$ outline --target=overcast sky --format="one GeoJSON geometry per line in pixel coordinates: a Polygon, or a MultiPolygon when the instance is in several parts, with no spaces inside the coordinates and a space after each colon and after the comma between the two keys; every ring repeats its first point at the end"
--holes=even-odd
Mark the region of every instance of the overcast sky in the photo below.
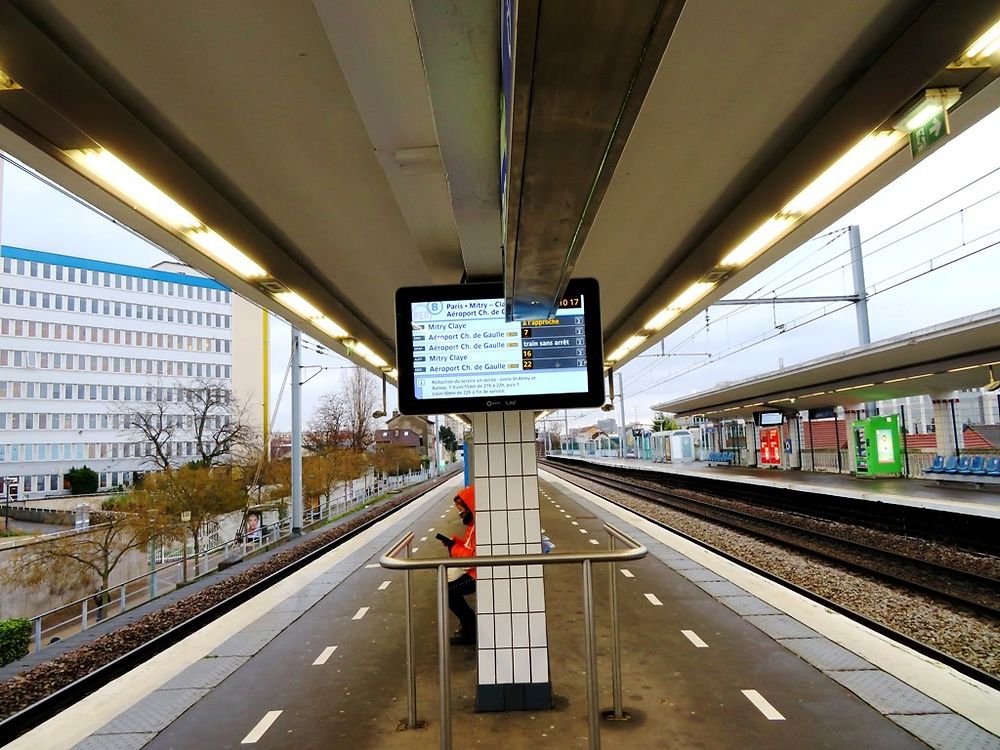
{"type": "MultiPolygon", "coordinates": [[[[853,292],[846,226],[858,223],[862,234],[866,283],[870,293],[869,314],[873,341],[1000,306],[1000,211],[1000,109],[938,149],[882,191],[734,293],[730,298],[841,295],[853,292]]],[[[662,357],[659,344],[622,368],[626,399],[626,421],[651,421],[651,405],[711,388],[720,382],[740,380],[858,345],[855,310],[844,303],[710,307],[709,309],[664,340],[662,357]]],[[[9,163],[4,168],[0,240],[3,244],[147,267],[168,258],[159,248],[9,163]]],[[[305,420],[322,394],[336,389],[350,362],[334,354],[314,352],[315,342],[303,348],[304,379],[314,375],[302,390],[305,420]]],[[[272,401],[277,397],[290,355],[290,327],[272,315],[271,366],[272,401]]],[[[286,385],[275,429],[290,429],[289,389],[286,385]]],[[[581,426],[607,416],[596,410],[569,413],[570,423],[581,426]]],[[[395,407],[395,391],[389,387],[389,412],[395,407]]]]}

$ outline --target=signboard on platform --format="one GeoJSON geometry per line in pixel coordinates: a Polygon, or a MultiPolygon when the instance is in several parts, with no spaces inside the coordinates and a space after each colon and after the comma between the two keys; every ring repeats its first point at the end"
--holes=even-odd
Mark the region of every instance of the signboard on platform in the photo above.
{"type": "Polygon", "coordinates": [[[762,465],[780,465],[782,461],[782,456],[781,451],[782,445],[780,428],[774,427],[769,427],[760,429],[760,461],[762,465]]]}
{"type": "Polygon", "coordinates": [[[594,279],[572,279],[551,317],[507,322],[502,283],[405,288],[397,290],[396,299],[399,407],[402,414],[423,414],[587,407],[600,406],[604,400],[603,356],[598,285],[594,279]]]}

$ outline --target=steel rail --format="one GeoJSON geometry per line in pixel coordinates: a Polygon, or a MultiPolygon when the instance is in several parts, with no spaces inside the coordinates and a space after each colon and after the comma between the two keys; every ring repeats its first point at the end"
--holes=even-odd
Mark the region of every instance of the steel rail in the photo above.
{"type": "MultiPolygon", "coordinates": [[[[679,530],[662,521],[647,516],[624,503],[597,492],[574,481],[572,477],[577,473],[567,468],[564,463],[548,465],[547,469],[558,471],[571,476],[561,478],[577,487],[596,495],[607,502],[634,514],[725,559],[779,584],[909,648],[916,652],[933,659],[982,684],[994,689],[1000,689],[1000,676],[989,673],[913,637],[892,628],[836,601],[825,597],[799,584],[790,581],[764,568],[760,567],[688,533],[679,530]]],[[[583,477],[591,481],[590,477],[583,477]]]]}
{"type": "MultiPolygon", "coordinates": [[[[408,700],[408,729],[420,726],[416,718],[415,668],[411,656],[413,652],[413,633],[410,597],[410,574],[412,570],[433,569],[437,571],[437,601],[439,668],[440,747],[444,750],[452,749],[449,657],[447,629],[447,573],[447,568],[496,567],[515,565],[534,565],[581,564],[583,568],[584,623],[587,663],[587,680],[589,743],[590,750],[600,750],[600,719],[597,671],[597,653],[592,568],[595,563],[611,563],[639,559],[649,554],[646,547],[614,526],[605,523],[603,527],[609,536],[609,549],[605,551],[552,553],[540,553],[434,558],[413,558],[409,556],[414,533],[409,531],[380,557],[379,564],[388,569],[406,571],[405,590],[407,594],[405,604],[408,700]],[[623,549],[615,548],[616,540],[628,546],[623,549]]],[[[615,570],[611,569],[611,604],[614,710],[609,718],[622,719],[628,717],[622,708],[620,654],[618,643],[617,603],[615,570]]]]}

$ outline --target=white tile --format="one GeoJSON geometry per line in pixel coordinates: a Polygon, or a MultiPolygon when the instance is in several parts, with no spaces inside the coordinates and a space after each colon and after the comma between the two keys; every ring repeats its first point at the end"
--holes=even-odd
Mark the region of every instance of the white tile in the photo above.
{"type": "Polygon", "coordinates": [[[521,431],[520,412],[503,412],[504,424],[504,442],[509,443],[515,443],[519,442],[521,431]]]}
{"type": "Polygon", "coordinates": [[[479,545],[492,543],[491,528],[491,520],[495,514],[481,509],[477,511],[475,519],[477,544],[477,554],[486,554],[479,549],[479,545]]]}
{"type": "Polygon", "coordinates": [[[545,606],[544,587],[542,578],[527,578],[528,588],[528,597],[529,607],[532,612],[545,612],[545,606]]]}
{"type": "MultiPolygon", "coordinates": [[[[543,575],[543,566],[539,565],[528,565],[527,568],[527,576],[534,578],[541,578],[543,575]]],[[[540,548],[538,551],[540,552],[540,548]]]]}
{"type": "Polygon", "coordinates": [[[493,578],[493,572],[494,568],[491,566],[482,566],[477,568],[477,580],[489,580],[493,578]]]}
{"type": "Polygon", "coordinates": [[[504,445],[506,462],[505,473],[509,476],[522,474],[522,452],[520,444],[508,444],[504,445]]]}
{"type": "Polygon", "coordinates": [[[494,612],[510,612],[510,579],[493,578],[494,588],[494,612]]]}
{"type": "Polygon", "coordinates": [[[486,412],[477,412],[472,414],[473,433],[480,433],[476,436],[479,438],[478,442],[486,442],[485,438],[486,428],[486,412]]]}
{"type": "Polygon", "coordinates": [[[502,511],[492,513],[490,521],[490,540],[494,545],[508,543],[508,536],[507,513],[502,511]]]}
{"type": "Polygon", "coordinates": [[[525,578],[512,578],[510,581],[510,599],[511,607],[510,611],[515,612],[527,612],[529,608],[528,605],[528,588],[527,586],[529,579],[525,578]]]}
{"type": "Polygon", "coordinates": [[[502,412],[489,412],[487,415],[487,442],[492,443],[504,443],[504,423],[503,425],[504,415],[502,412]]]}
{"type": "MultiPolygon", "coordinates": [[[[494,610],[493,587],[492,580],[477,580],[476,591],[477,611],[481,614],[491,614],[494,610]]],[[[477,576],[481,574],[482,569],[478,569],[477,576]]]]}
{"type": "Polygon", "coordinates": [[[476,478],[489,476],[488,451],[488,446],[484,443],[474,445],[474,474],[476,478]]]}
{"type": "Polygon", "coordinates": [[[513,673],[513,651],[509,648],[495,650],[496,660],[496,680],[497,684],[511,684],[514,682],[513,673]]]}
{"type": "Polygon", "coordinates": [[[511,616],[507,614],[498,615],[494,614],[494,631],[495,643],[497,648],[508,648],[512,646],[511,616]]]}
{"type": "Polygon", "coordinates": [[[529,648],[515,648],[513,652],[513,675],[515,683],[527,683],[531,682],[531,662],[529,648]]]}
{"type": "MultiPolygon", "coordinates": [[[[540,541],[536,542],[532,542],[525,545],[525,552],[528,554],[542,554],[541,545],[540,541]]],[[[533,567],[538,567],[536,566],[530,566],[533,567]]]]}
{"type": "Polygon", "coordinates": [[[543,683],[548,682],[549,678],[548,665],[548,653],[547,648],[531,648],[531,681],[534,683],[543,683]]]}
{"type": "Polygon", "coordinates": [[[537,476],[528,476],[523,478],[522,486],[523,490],[524,508],[539,508],[538,497],[538,481],[537,476]]]}
{"type": "Polygon", "coordinates": [[[484,650],[481,646],[478,655],[478,684],[485,685],[489,685],[496,684],[496,675],[495,654],[494,650],[490,649],[484,650]]]}
{"type": "Polygon", "coordinates": [[[492,477],[489,479],[490,507],[491,510],[505,510],[507,506],[506,478],[502,477],[492,477]]]}
{"type": "Polygon", "coordinates": [[[490,649],[495,647],[494,626],[492,614],[483,614],[481,609],[477,619],[478,648],[482,649],[490,649]]]}
{"type": "Polygon", "coordinates": [[[526,545],[522,544],[510,544],[509,554],[527,554],[526,545]]]}
{"type": "Polygon", "coordinates": [[[525,475],[537,475],[537,457],[535,443],[522,443],[521,446],[522,461],[521,462],[522,466],[521,473],[525,475]]]}
{"type": "Polygon", "coordinates": [[[529,638],[529,626],[527,614],[512,614],[512,644],[515,648],[520,647],[526,648],[530,645],[529,638]]]}
{"type": "Polygon", "coordinates": [[[523,481],[521,477],[508,477],[506,480],[507,502],[506,506],[509,510],[520,509],[524,509],[523,492],[523,481]]]}
{"type": "Polygon", "coordinates": [[[539,512],[536,510],[526,510],[524,513],[524,523],[525,527],[524,534],[526,542],[539,542],[541,535],[539,512]]]}
{"type": "Polygon", "coordinates": [[[492,545],[483,543],[477,536],[477,544],[476,549],[477,555],[485,556],[495,554],[496,552],[492,545]]]}
{"type": "Polygon", "coordinates": [[[492,506],[491,492],[490,485],[490,480],[485,478],[480,478],[474,481],[475,493],[477,512],[483,510],[490,510],[492,506]]]}
{"type": "Polygon", "coordinates": [[[507,526],[508,542],[511,544],[523,544],[525,540],[524,515],[523,511],[508,511],[506,515],[507,517],[507,526]]]}
{"type": "Polygon", "coordinates": [[[489,459],[489,474],[492,478],[506,475],[505,446],[499,443],[495,444],[491,443],[488,447],[489,459]]]}
{"type": "Polygon", "coordinates": [[[529,635],[530,645],[533,647],[543,646],[547,644],[546,625],[546,618],[544,613],[532,613],[528,615],[529,623],[529,635]]]}
{"type": "Polygon", "coordinates": [[[510,578],[525,578],[527,574],[526,570],[526,566],[520,565],[511,565],[510,568],[510,578]]]}
{"type": "Polygon", "coordinates": [[[528,411],[523,411],[521,414],[521,440],[524,441],[533,443],[535,439],[535,431],[534,412],[528,411]]]}

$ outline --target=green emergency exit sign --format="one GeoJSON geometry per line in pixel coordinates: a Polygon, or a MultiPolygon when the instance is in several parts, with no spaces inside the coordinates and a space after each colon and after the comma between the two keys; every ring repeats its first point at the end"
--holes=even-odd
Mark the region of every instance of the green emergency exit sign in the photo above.
{"type": "Polygon", "coordinates": [[[909,141],[912,158],[916,158],[926,151],[935,143],[950,132],[947,111],[943,109],[936,113],[925,123],[909,133],[909,141]]]}

